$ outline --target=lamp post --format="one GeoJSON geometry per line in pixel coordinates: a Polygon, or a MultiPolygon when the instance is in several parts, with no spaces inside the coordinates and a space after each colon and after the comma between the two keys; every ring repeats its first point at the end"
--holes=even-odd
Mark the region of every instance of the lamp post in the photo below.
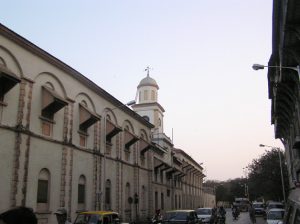
{"type": "MultiPolygon", "coordinates": [[[[102,194],[103,198],[102,199],[103,209],[106,209],[105,201],[106,193],[106,149],[107,145],[106,136],[106,125],[108,109],[106,108],[105,108],[102,114],[103,114],[104,128],[104,132],[103,130],[104,136],[103,142],[104,146],[103,147],[104,151],[103,162],[103,172],[102,189],[102,194]]],[[[131,100],[125,104],[123,104],[114,108],[111,109],[111,111],[124,106],[131,106],[135,104],[136,104],[136,102],[135,100],[131,100]]]]}
{"type": "Polygon", "coordinates": [[[281,153],[280,155],[281,149],[279,147],[275,147],[262,144],[258,145],[261,147],[266,147],[271,148],[277,150],[279,157],[280,169],[281,177],[282,189],[284,203],[286,201],[285,190],[284,184],[283,173],[281,158],[281,153]]]}
{"type": "Polygon", "coordinates": [[[288,69],[296,71],[298,74],[299,82],[300,80],[300,65],[295,66],[297,67],[287,66],[269,66],[258,64],[253,64],[252,67],[254,70],[260,70],[266,68],[264,67],[269,68],[273,68],[288,69]]]}

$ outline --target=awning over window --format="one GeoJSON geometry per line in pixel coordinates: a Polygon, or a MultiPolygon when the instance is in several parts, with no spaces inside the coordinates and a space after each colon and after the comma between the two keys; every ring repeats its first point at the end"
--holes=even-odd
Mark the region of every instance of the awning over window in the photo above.
{"type": "Polygon", "coordinates": [[[128,150],[129,148],[129,147],[138,141],[139,139],[137,136],[131,133],[127,130],[125,130],[124,133],[124,138],[125,146],[128,150]]]}
{"type": "Polygon", "coordinates": [[[46,86],[42,86],[42,115],[49,118],[51,117],[58,111],[68,104],[66,101],[53,90],[50,88],[46,86]]]}
{"type": "Polygon", "coordinates": [[[80,130],[85,130],[95,123],[100,120],[99,116],[90,110],[82,104],[80,102],[79,106],[80,120],[80,130]]]}
{"type": "Polygon", "coordinates": [[[162,155],[167,152],[166,149],[165,149],[161,146],[160,145],[155,143],[156,142],[152,142],[151,145],[152,145],[151,150],[156,153],[162,155]]]}
{"type": "Polygon", "coordinates": [[[175,169],[175,168],[170,169],[172,170],[167,171],[166,175],[167,173],[167,175],[171,175],[179,170],[175,169]]]}
{"type": "Polygon", "coordinates": [[[2,97],[11,89],[18,83],[22,80],[18,77],[12,72],[8,69],[2,65],[0,65],[0,97],[2,97]]]}
{"type": "Polygon", "coordinates": [[[139,145],[140,153],[143,154],[150,149],[152,148],[150,147],[153,147],[150,143],[145,140],[141,138],[139,140],[139,145]]]}
{"type": "Polygon", "coordinates": [[[183,162],[178,158],[175,156],[173,156],[173,160],[174,164],[178,165],[178,166],[182,165],[183,162]]]}
{"type": "Polygon", "coordinates": [[[107,141],[110,141],[112,137],[113,137],[117,134],[122,131],[122,129],[111,122],[110,120],[106,119],[106,137],[107,141]]]}
{"type": "Polygon", "coordinates": [[[158,159],[155,159],[154,162],[154,169],[157,170],[163,171],[168,170],[173,168],[168,164],[158,159]]]}
{"type": "Polygon", "coordinates": [[[180,173],[177,174],[177,172],[174,176],[174,177],[179,178],[180,178],[186,175],[186,174],[182,172],[180,173]]]}
{"type": "Polygon", "coordinates": [[[193,168],[195,168],[190,164],[187,163],[183,165],[182,169],[186,169],[189,170],[193,168]]]}

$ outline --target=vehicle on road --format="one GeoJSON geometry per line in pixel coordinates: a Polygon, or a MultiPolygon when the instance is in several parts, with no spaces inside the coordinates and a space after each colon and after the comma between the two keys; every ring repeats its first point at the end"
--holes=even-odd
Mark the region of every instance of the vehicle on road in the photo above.
{"type": "Polygon", "coordinates": [[[275,208],[268,210],[268,211],[266,215],[266,220],[267,224],[278,224],[283,222],[283,221],[285,210],[280,208],[275,208]]]}
{"type": "Polygon", "coordinates": [[[173,210],[171,211],[166,211],[162,219],[162,223],[171,224],[196,224],[201,223],[201,220],[199,220],[197,214],[195,210],[173,210]]]}
{"type": "Polygon", "coordinates": [[[80,212],[77,216],[75,220],[74,224],[99,224],[97,223],[106,224],[120,224],[119,214],[115,212],[111,211],[87,211],[83,212],[80,212]]]}
{"type": "Polygon", "coordinates": [[[252,205],[255,211],[255,215],[260,215],[264,216],[265,214],[265,204],[262,202],[253,202],[252,205]]]}
{"type": "Polygon", "coordinates": [[[280,209],[284,209],[284,207],[283,203],[274,201],[270,201],[272,202],[268,202],[267,207],[267,211],[271,209],[277,208],[280,209]]]}
{"type": "Polygon", "coordinates": [[[212,224],[216,222],[216,213],[214,209],[212,208],[207,207],[205,208],[197,208],[196,211],[197,215],[199,220],[201,220],[201,223],[207,223],[212,224]]]}
{"type": "Polygon", "coordinates": [[[238,205],[239,210],[242,212],[246,212],[248,211],[249,203],[249,199],[247,198],[235,198],[235,201],[234,202],[237,207],[238,205]]]}

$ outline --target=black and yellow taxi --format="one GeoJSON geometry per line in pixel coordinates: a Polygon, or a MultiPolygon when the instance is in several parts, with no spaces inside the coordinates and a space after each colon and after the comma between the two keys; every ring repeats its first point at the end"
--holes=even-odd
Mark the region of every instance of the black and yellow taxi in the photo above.
{"type": "Polygon", "coordinates": [[[79,213],[76,218],[74,224],[120,224],[120,220],[119,215],[117,212],[109,211],[85,211],[79,213]]]}

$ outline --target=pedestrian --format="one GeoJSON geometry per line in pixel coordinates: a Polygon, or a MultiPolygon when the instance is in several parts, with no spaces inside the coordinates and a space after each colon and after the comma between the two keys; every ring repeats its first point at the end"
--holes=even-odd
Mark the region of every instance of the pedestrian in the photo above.
{"type": "Polygon", "coordinates": [[[253,206],[251,202],[249,205],[249,215],[252,223],[256,223],[255,208],[254,210],[253,206]]]}
{"type": "Polygon", "coordinates": [[[36,216],[33,211],[33,209],[27,207],[21,206],[20,207],[16,207],[4,212],[0,214],[0,224],[37,224],[37,220],[36,216]]]}
{"type": "Polygon", "coordinates": [[[67,220],[67,210],[64,208],[60,208],[54,213],[56,216],[58,224],[73,224],[67,220]]]}

